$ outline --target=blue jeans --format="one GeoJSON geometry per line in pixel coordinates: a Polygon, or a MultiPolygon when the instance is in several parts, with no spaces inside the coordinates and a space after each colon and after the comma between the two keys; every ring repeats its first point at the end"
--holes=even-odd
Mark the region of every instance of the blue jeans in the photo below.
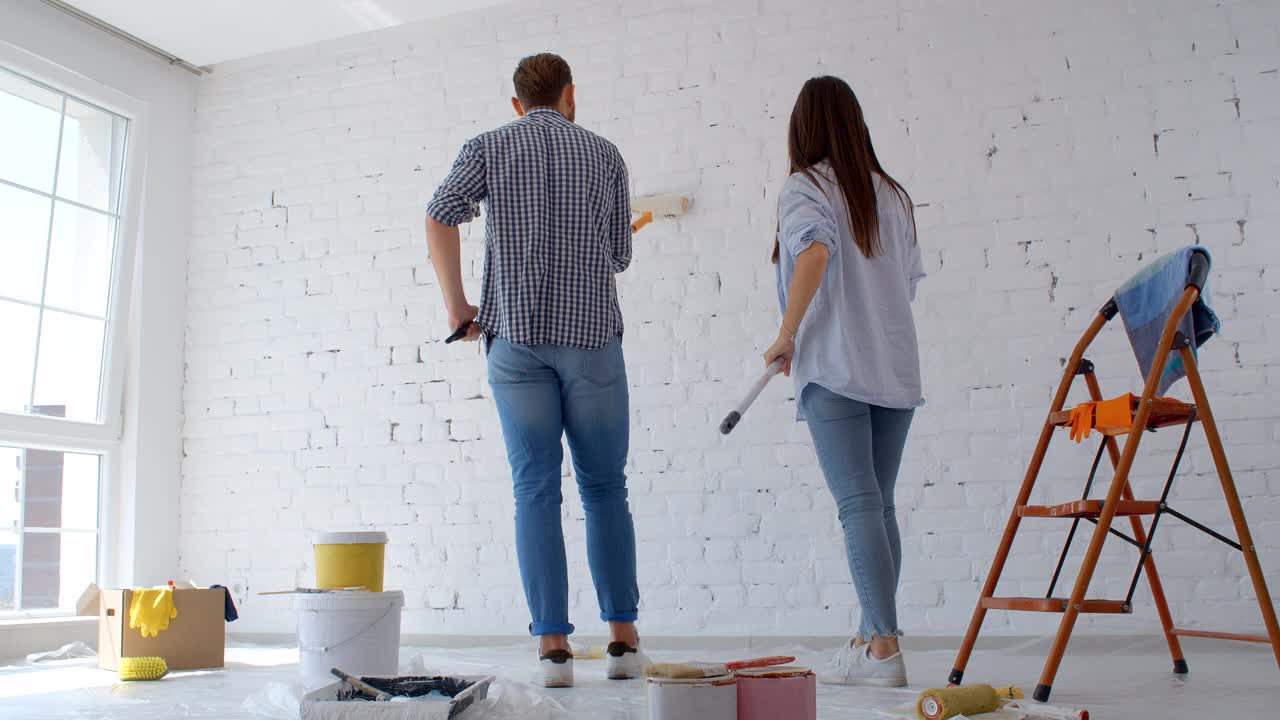
{"type": "Polygon", "coordinates": [[[624,470],[628,454],[629,434],[628,386],[620,337],[597,351],[550,345],[522,346],[495,337],[488,351],[488,373],[503,432],[514,484],[516,549],[523,585],[532,618],[531,635],[570,634],[574,628],[568,618],[568,579],[561,516],[562,435],[567,436],[585,515],[588,560],[603,621],[635,622],[639,598],[634,527],[628,504],[624,470]]]}
{"type": "Polygon", "coordinates": [[[914,410],[884,408],[847,398],[811,382],[802,389],[800,403],[814,442],[820,465],[837,506],[852,576],[862,611],[859,633],[863,639],[901,635],[896,616],[896,594],[901,567],[901,544],[894,503],[894,488],[914,410]]]}

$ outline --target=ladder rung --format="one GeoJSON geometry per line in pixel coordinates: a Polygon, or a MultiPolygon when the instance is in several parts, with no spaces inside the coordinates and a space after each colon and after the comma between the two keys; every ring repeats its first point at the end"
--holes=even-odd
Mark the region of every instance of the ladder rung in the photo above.
{"type": "Polygon", "coordinates": [[[1259,635],[1230,633],[1222,632],[1194,630],[1190,629],[1172,628],[1170,634],[1177,636],[1200,637],[1231,640],[1269,644],[1270,640],[1267,636],[1259,635]]]}
{"type": "MultiPolygon", "coordinates": [[[[1195,410],[1195,405],[1165,398],[1153,398],[1147,421],[1147,429],[1155,429],[1173,425],[1184,424],[1195,410]]],[[[1048,420],[1050,424],[1066,428],[1070,422],[1070,409],[1050,413],[1048,420]]],[[[1129,428],[1095,428],[1091,430],[1109,436],[1120,436],[1129,433],[1129,428]]],[[[1135,410],[1137,398],[1133,404],[1135,410]]]]}
{"type": "MultiPolygon", "coordinates": [[[[1070,598],[1016,597],[992,597],[981,599],[981,607],[988,609],[1034,612],[1065,612],[1070,598]]],[[[1123,600],[1084,599],[1080,612],[1087,613],[1102,613],[1123,614],[1131,612],[1123,600]]]]}
{"type": "MultiPolygon", "coordinates": [[[[1081,500],[1053,505],[1026,505],[1018,508],[1018,515],[1022,517],[1073,518],[1095,518],[1101,515],[1104,501],[1096,498],[1091,500],[1081,500]]],[[[1159,501],[1119,500],[1117,507],[1116,516],[1148,515],[1153,514],[1159,509],[1159,501]]]]}

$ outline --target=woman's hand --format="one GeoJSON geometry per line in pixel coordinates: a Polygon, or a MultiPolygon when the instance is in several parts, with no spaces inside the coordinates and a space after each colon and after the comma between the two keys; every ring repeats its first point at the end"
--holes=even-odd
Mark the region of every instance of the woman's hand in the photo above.
{"type": "Polygon", "coordinates": [[[795,351],[795,345],[793,337],[784,329],[780,329],[777,337],[774,342],[764,353],[764,362],[767,367],[780,357],[783,361],[782,370],[785,376],[790,377],[792,358],[795,351]]]}

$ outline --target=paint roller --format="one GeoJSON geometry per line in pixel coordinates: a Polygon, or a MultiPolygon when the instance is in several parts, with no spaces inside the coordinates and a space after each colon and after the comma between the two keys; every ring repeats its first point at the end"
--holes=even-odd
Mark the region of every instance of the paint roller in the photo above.
{"type": "Polygon", "coordinates": [[[736,427],[747,410],[760,394],[771,379],[782,371],[783,365],[783,358],[778,358],[768,366],[765,372],[755,383],[739,405],[725,417],[720,426],[720,433],[727,435],[736,427]]]}
{"type": "Polygon", "coordinates": [[[997,688],[990,685],[977,684],[967,686],[927,689],[920,694],[916,704],[917,715],[920,720],[946,720],[960,715],[969,716],[992,712],[1002,708],[1006,700],[1023,698],[1023,694],[1020,688],[1010,686],[997,688]]]}
{"type": "MultiPolygon", "coordinates": [[[[630,199],[632,208],[638,215],[637,219],[630,224],[631,231],[635,233],[654,221],[655,217],[670,218],[682,216],[687,212],[689,205],[689,200],[686,196],[666,195],[649,195],[630,199]]],[[[465,337],[471,325],[470,320],[458,328],[445,339],[445,344],[451,344],[465,337]]]]}

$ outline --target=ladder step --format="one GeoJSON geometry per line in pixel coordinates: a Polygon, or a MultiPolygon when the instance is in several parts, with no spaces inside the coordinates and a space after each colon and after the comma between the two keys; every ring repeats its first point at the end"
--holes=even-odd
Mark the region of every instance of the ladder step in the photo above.
{"type": "MultiPolygon", "coordinates": [[[[1104,501],[1099,499],[1081,500],[1053,505],[1027,505],[1018,508],[1017,515],[1022,517],[1063,518],[1095,518],[1101,515],[1104,501]]],[[[1159,508],[1159,501],[1119,500],[1115,516],[1149,515],[1154,514],[1159,508]]]]}
{"type": "MultiPolygon", "coordinates": [[[[1070,598],[1016,597],[992,597],[981,599],[981,607],[988,609],[1033,612],[1065,612],[1070,598]]],[[[1082,604],[1081,612],[1088,613],[1126,614],[1131,612],[1131,608],[1127,607],[1124,601],[1116,600],[1085,599],[1082,604]]]]}
{"type": "Polygon", "coordinates": [[[1175,628],[1170,631],[1171,635],[1189,637],[1199,637],[1269,644],[1271,638],[1261,635],[1232,633],[1175,628]]]}
{"type": "MultiPolygon", "coordinates": [[[[1147,429],[1152,430],[1172,425],[1184,424],[1196,409],[1194,405],[1166,398],[1153,398],[1147,421],[1147,429]]],[[[1062,427],[1068,427],[1070,423],[1070,409],[1050,413],[1048,420],[1050,424],[1062,427]]],[[[1129,433],[1129,428],[1096,428],[1092,430],[1108,436],[1120,436],[1129,433]]],[[[1134,397],[1131,409],[1136,409],[1138,398],[1134,397]]]]}

